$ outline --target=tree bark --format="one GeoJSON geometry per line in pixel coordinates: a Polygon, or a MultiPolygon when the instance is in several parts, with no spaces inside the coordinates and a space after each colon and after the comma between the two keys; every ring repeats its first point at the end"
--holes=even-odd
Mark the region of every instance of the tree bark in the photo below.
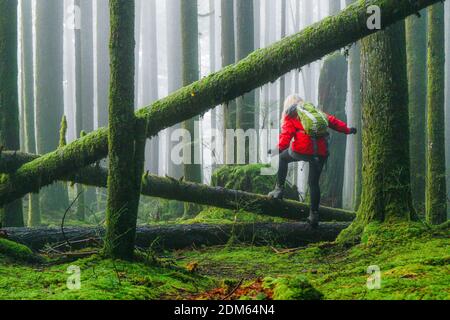
{"type": "MultiPolygon", "coordinates": [[[[20,144],[19,104],[18,90],[18,59],[17,55],[18,41],[17,22],[18,12],[17,8],[18,4],[17,0],[0,0],[0,10],[1,14],[0,21],[0,145],[9,150],[20,150],[20,144]]],[[[4,226],[17,227],[24,226],[22,203],[20,198],[15,201],[4,205],[0,210],[0,221],[4,226]]]]}
{"type": "Polygon", "coordinates": [[[410,136],[411,170],[411,184],[414,208],[420,213],[425,213],[425,187],[426,165],[426,122],[427,88],[427,78],[426,74],[427,70],[427,33],[426,35],[427,25],[426,10],[421,12],[421,17],[411,16],[406,19],[407,58],[408,74],[409,102],[410,136]]]}
{"type": "Polygon", "coordinates": [[[414,211],[412,206],[410,176],[409,131],[405,31],[404,22],[399,22],[383,31],[362,40],[361,52],[363,120],[364,125],[363,136],[363,189],[361,205],[352,226],[340,235],[339,241],[350,242],[358,241],[366,225],[372,222],[382,222],[391,223],[395,221],[409,221],[413,215],[414,211]]]}
{"type": "Polygon", "coordinates": [[[124,0],[110,0],[110,16],[111,20],[110,43],[111,74],[110,85],[109,128],[109,158],[108,195],[106,215],[106,230],[104,250],[109,257],[129,260],[133,259],[138,206],[141,192],[141,180],[144,164],[145,140],[145,125],[134,117],[134,75],[135,60],[134,51],[135,47],[134,30],[134,24],[135,8],[134,1],[124,0]]]}
{"type": "MultiPolygon", "coordinates": [[[[377,31],[368,29],[366,24],[367,16],[367,5],[378,5],[381,10],[383,29],[428,6],[438,2],[440,0],[419,0],[412,3],[407,0],[393,2],[386,0],[373,0],[355,3],[337,15],[326,19],[265,49],[259,50],[238,63],[177,91],[169,96],[156,102],[151,106],[139,110],[136,114],[138,118],[147,120],[147,137],[154,136],[160,131],[182,121],[189,119],[208,110],[216,105],[229,101],[266,83],[273,81],[289,71],[303,66],[377,31]]],[[[0,206],[49,184],[70,172],[74,172],[105,157],[108,153],[107,142],[107,130],[102,128],[70,144],[63,149],[51,153],[21,167],[14,175],[6,176],[0,187],[0,206]]]]}
{"type": "MultiPolygon", "coordinates": [[[[306,223],[257,223],[253,224],[235,224],[213,225],[203,224],[155,226],[138,227],[136,231],[136,247],[168,250],[177,250],[207,246],[214,246],[225,245],[232,239],[238,242],[256,245],[275,245],[287,247],[295,247],[306,246],[313,243],[334,241],[339,233],[347,227],[349,223],[322,223],[318,229],[313,229],[306,223]]],[[[21,228],[3,229],[7,234],[7,239],[23,244],[34,250],[41,250],[48,244],[54,245],[59,243],[64,244],[68,238],[75,250],[92,245],[90,241],[79,243],[80,240],[100,240],[104,233],[103,228],[92,228],[70,227],[64,229],[64,236],[60,229],[44,228],[35,228],[31,229],[21,228]]]]}
{"type": "Polygon", "coordinates": [[[437,3],[429,8],[428,13],[428,120],[427,172],[426,185],[426,217],[428,222],[432,224],[440,224],[447,221],[447,202],[446,179],[445,142],[445,46],[444,3],[437,3]]]}
{"type": "MultiPolygon", "coordinates": [[[[347,118],[345,109],[347,94],[347,79],[348,65],[346,59],[339,51],[325,60],[321,72],[319,80],[319,107],[327,113],[335,116],[339,119],[346,122],[347,118]]],[[[327,162],[327,167],[320,180],[323,203],[329,206],[337,208],[342,208],[346,148],[347,144],[347,136],[337,132],[330,132],[330,138],[329,148],[330,156],[327,162]]]]}

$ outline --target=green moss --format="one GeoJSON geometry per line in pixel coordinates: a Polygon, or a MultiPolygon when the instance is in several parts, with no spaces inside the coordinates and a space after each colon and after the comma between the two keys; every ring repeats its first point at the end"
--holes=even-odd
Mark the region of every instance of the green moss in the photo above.
{"type": "Polygon", "coordinates": [[[12,259],[14,261],[20,262],[31,263],[42,262],[43,259],[36,255],[27,247],[23,245],[4,239],[0,239],[0,260],[2,256],[8,259],[12,259]]]}
{"type": "Polygon", "coordinates": [[[181,291],[193,294],[199,291],[213,286],[214,282],[206,277],[198,276],[176,268],[166,268],[155,266],[149,266],[143,263],[133,263],[99,259],[95,256],[90,258],[78,260],[69,264],[63,264],[50,267],[43,267],[38,270],[23,266],[11,266],[0,263],[0,296],[4,299],[26,299],[39,300],[43,299],[70,300],[92,300],[96,299],[103,300],[144,300],[159,299],[167,297],[176,298],[181,291]],[[66,284],[69,276],[68,269],[72,265],[79,267],[81,271],[81,290],[69,290],[66,284]]]}
{"type": "Polygon", "coordinates": [[[323,294],[314,288],[305,277],[301,276],[296,276],[298,277],[280,278],[281,279],[267,278],[265,280],[265,284],[266,288],[273,289],[274,294],[273,297],[274,300],[323,300],[323,294]]]}
{"type": "MultiPolygon", "coordinates": [[[[400,299],[411,299],[415,300],[428,299],[450,300],[449,280],[449,266],[450,256],[448,250],[450,243],[450,230],[448,224],[433,228],[429,228],[419,223],[401,223],[392,225],[378,224],[369,224],[363,233],[363,243],[349,249],[331,244],[320,244],[282,254],[283,249],[278,248],[278,254],[270,248],[240,247],[221,249],[210,249],[199,252],[186,252],[187,258],[182,264],[192,261],[201,261],[199,267],[202,273],[218,278],[224,275],[229,279],[254,278],[290,278],[303,277],[315,288],[323,294],[325,299],[367,299],[371,300],[400,299]],[[381,290],[368,290],[367,285],[368,275],[367,268],[375,265],[381,267],[381,290]]],[[[286,291],[292,290],[291,285],[287,284],[286,291]]],[[[280,295],[286,294],[281,290],[280,295]]],[[[288,283],[293,283],[291,279],[288,283]]]]}
{"type": "Polygon", "coordinates": [[[207,208],[198,214],[194,219],[184,220],[178,221],[186,224],[197,223],[218,224],[239,223],[267,222],[285,222],[286,220],[281,218],[271,217],[267,217],[248,212],[242,211],[237,212],[232,210],[211,207],[207,208]]]}
{"type": "MultiPolygon", "coordinates": [[[[263,164],[249,164],[251,165],[239,166],[222,166],[213,173],[212,180],[212,185],[223,187],[229,189],[244,191],[262,195],[266,195],[275,188],[276,180],[276,176],[269,176],[261,175],[261,170],[268,166],[263,164]]],[[[296,186],[286,186],[285,198],[299,201],[299,196],[298,191],[296,186]]]]}

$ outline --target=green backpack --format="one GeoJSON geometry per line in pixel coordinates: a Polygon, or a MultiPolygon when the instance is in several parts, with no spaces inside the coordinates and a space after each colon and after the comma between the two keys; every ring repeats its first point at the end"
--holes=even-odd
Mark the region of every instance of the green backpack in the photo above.
{"type": "Polygon", "coordinates": [[[328,135],[328,131],[329,123],[328,116],[323,112],[314,107],[311,103],[305,103],[302,105],[298,105],[297,108],[298,115],[306,134],[312,137],[323,137],[328,135]]]}

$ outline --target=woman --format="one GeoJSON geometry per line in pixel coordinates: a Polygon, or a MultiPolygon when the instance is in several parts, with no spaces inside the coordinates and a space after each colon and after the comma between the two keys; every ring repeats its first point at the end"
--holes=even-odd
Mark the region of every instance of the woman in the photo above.
{"type": "MultiPolygon", "coordinates": [[[[280,200],[283,198],[284,188],[288,171],[288,167],[289,163],[301,161],[308,162],[310,165],[308,183],[309,183],[311,203],[311,209],[308,221],[313,228],[318,227],[319,221],[320,190],[319,181],[324,165],[329,155],[328,150],[328,136],[323,136],[315,138],[306,133],[299,116],[298,108],[306,104],[299,95],[291,95],[286,100],[284,104],[284,118],[278,146],[280,155],[279,160],[279,168],[276,189],[268,195],[269,197],[280,200]]],[[[347,135],[357,133],[356,128],[348,128],[347,124],[333,116],[326,114],[329,128],[347,135]]]]}

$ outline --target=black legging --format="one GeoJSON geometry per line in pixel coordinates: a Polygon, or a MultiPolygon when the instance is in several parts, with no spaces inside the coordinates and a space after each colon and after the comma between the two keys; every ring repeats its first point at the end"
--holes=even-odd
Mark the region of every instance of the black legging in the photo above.
{"type": "Polygon", "coordinates": [[[317,212],[319,208],[321,198],[321,194],[319,182],[320,177],[325,163],[327,158],[325,157],[316,157],[308,155],[304,155],[296,153],[291,150],[286,150],[280,154],[279,160],[278,183],[280,187],[284,186],[286,181],[288,171],[288,167],[289,163],[301,161],[307,162],[310,164],[308,181],[310,190],[311,206],[312,211],[317,212]]]}

